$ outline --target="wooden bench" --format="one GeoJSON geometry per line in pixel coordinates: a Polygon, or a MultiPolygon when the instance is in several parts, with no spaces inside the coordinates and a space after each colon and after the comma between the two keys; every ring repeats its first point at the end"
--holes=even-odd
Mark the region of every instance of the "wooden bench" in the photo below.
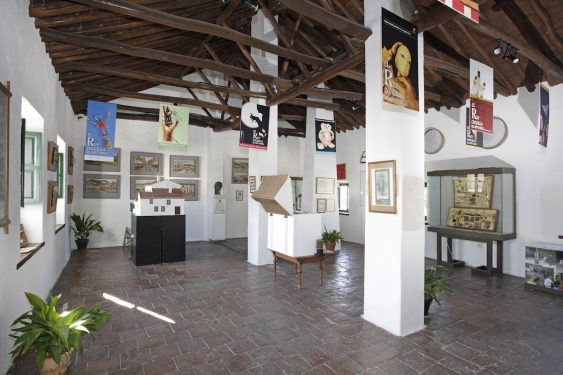
{"type": "Polygon", "coordinates": [[[298,288],[301,289],[302,287],[302,265],[310,263],[319,263],[320,275],[320,285],[324,284],[323,283],[323,264],[325,256],[323,255],[316,255],[299,257],[295,257],[279,252],[271,250],[273,254],[274,258],[274,279],[277,275],[277,262],[281,259],[289,262],[293,264],[298,274],[298,288]]]}

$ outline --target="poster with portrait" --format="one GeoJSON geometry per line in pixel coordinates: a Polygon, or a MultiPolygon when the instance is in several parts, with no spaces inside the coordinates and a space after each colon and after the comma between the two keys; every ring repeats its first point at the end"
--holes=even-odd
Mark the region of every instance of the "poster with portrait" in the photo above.
{"type": "Polygon", "coordinates": [[[241,111],[240,138],[239,145],[242,147],[253,148],[266,150],[268,145],[269,120],[270,118],[270,107],[248,102],[243,105],[241,111]]]}
{"type": "Polygon", "coordinates": [[[316,118],[315,121],[316,146],[315,144],[317,154],[330,155],[336,155],[336,126],[335,121],[331,120],[321,119],[316,118]]]}
{"type": "Polygon", "coordinates": [[[466,145],[475,147],[479,147],[482,148],[483,146],[483,133],[479,131],[471,129],[470,124],[470,108],[466,109],[466,145]]]}
{"type": "Polygon", "coordinates": [[[470,58],[470,78],[469,82],[470,86],[470,129],[492,134],[493,130],[493,119],[494,81],[493,68],[470,58]]]}
{"type": "Polygon", "coordinates": [[[419,111],[418,68],[418,51],[417,30],[416,26],[387,10],[382,7],[382,74],[383,80],[382,85],[383,97],[383,101],[399,106],[419,111]]]}
{"type": "Polygon", "coordinates": [[[117,104],[100,102],[88,100],[85,151],[84,160],[91,160],[112,162],[114,158],[114,147],[117,104]]]}
{"type": "Polygon", "coordinates": [[[188,146],[189,109],[186,107],[182,107],[170,104],[160,104],[159,119],[158,144],[163,145],[168,145],[184,147],[188,146]]]}
{"type": "Polygon", "coordinates": [[[539,118],[538,120],[539,124],[539,144],[547,148],[548,135],[549,127],[549,113],[550,109],[549,100],[549,90],[545,85],[540,85],[539,90],[540,99],[539,118]]]}

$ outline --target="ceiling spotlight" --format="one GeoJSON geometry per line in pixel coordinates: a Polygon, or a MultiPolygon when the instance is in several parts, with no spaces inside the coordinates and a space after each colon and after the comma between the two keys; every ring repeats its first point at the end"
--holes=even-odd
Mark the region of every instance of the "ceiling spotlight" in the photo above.
{"type": "Polygon", "coordinates": [[[502,41],[499,39],[497,39],[496,42],[496,48],[493,49],[493,54],[495,55],[499,55],[502,51],[502,41]]]}
{"type": "Polygon", "coordinates": [[[249,0],[244,0],[244,4],[254,12],[256,13],[258,11],[259,7],[259,6],[257,1],[249,0]]]}
{"type": "Polygon", "coordinates": [[[360,107],[360,103],[356,101],[352,102],[352,110],[355,111],[359,109],[360,107]]]}
{"type": "Polygon", "coordinates": [[[504,54],[503,59],[507,59],[512,61],[513,64],[515,64],[519,62],[520,60],[517,56],[517,54],[518,50],[514,47],[511,45],[509,43],[504,54]]]}

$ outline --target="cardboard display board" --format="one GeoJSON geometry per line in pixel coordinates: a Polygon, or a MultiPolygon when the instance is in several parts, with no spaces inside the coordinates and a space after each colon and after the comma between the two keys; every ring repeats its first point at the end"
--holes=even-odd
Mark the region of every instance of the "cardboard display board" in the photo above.
{"type": "Polygon", "coordinates": [[[291,181],[288,175],[277,175],[273,176],[264,176],[259,188],[252,194],[252,198],[259,202],[265,210],[269,213],[289,216],[293,215],[292,191],[291,186],[291,181]]]}

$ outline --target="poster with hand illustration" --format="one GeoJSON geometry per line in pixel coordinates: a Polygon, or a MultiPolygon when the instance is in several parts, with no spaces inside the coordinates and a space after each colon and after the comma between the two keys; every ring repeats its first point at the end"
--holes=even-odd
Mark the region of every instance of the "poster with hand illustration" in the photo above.
{"type": "Polygon", "coordinates": [[[336,155],[336,125],[333,120],[315,119],[316,149],[316,154],[336,155]]]}
{"type": "Polygon", "coordinates": [[[253,148],[266,150],[268,145],[268,137],[269,127],[270,111],[269,107],[250,102],[243,105],[241,111],[240,138],[239,145],[242,147],[253,148]]]}
{"type": "Polygon", "coordinates": [[[188,146],[189,109],[186,107],[181,107],[170,104],[161,104],[159,114],[159,122],[158,143],[161,145],[168,145],[186,147],[188,146]]]}

